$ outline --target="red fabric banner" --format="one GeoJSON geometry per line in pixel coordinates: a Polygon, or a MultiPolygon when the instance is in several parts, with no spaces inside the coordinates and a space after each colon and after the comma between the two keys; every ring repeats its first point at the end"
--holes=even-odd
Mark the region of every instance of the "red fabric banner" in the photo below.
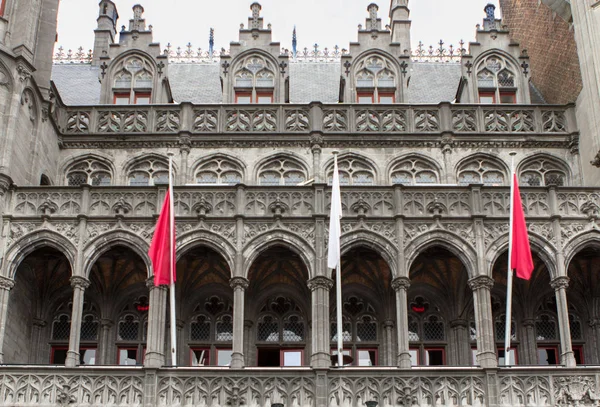
{"type": "Polygon", "coordinates": [[[524,213],[518,184],[517,175],[513,173],[514,191],[514,195],[512,204],[513,220],[511,250],[511,269],[516,270],[516,276],[522,279],[529,280],[534,268],[524,213]]]}
{"type": "MultiPolygon", "coordinates": [[[[170,278],[170,254],[173,258],[173,266],[175,269],[175,250],[171,248],[175,246],[175,231],[173,231],[173,241],[171,241],[170,230],[171,209],[170,200],[170,191],[167,192],[156,226],[148,254],[152,262],[154,271],[154,282],[155,286],[162,285],[168,285],[171,283],[170,278]]],[[[173,282],[175,282],[175,270],[173,270],[173,282]]]]}

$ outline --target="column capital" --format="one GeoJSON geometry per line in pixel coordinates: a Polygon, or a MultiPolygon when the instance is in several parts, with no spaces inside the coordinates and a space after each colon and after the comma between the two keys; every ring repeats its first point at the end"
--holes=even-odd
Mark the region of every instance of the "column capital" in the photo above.
{"type": "Polygon", "coordinates": [[[84,290],[90,286],[90,282],[87,278],[80,276],[73,276],[70,278],[71,286],[74,288],[78,288],[84,290]]]}
{"type": "Polygon", "coordinates": [[[332,279],[325,276],[317,276],[307,281],[308,288],[312,291],[314,291],[318,289],[324,289],[328,291],[333,287],[334,283],[332,279]]]}
{"type": "Polygon", "coordinates": [[[464,319],[456,319],[451,321],[450,322],[450,327],[453,328],[467,328],[470,322],[464,319]]]}
{"type": "Polygon", "coordinates": [[[392,320],[385,320],[383,323],[384,327],[388,329],[392,329],[394,326],[394,321],[392,320]]]}
{"type": "Polygon", "coordinates": [[[6,277],[0,276],[0,289],[7,290],[7,291],[11,290],[14,286],[15,285],[15,281],[12,279],[6,277]]]}
{"type": "Polygon", "coordinates": [[[535,320],[531,318],[526,318],[528,319],[523,319],[521,323],[523,327],[532,327],[532,329],[535,325],[535,320]]]}
{"type": "Polygon", "coordinates": [[[407,277],[397,277],[392,280],[392,287],[396,292],[401,290],[402,289],[406,291],[407,291],[410,286],[410,279],[407,277]]]}
{"type": "Polygon", "coordinates": [[[236,277],[232,277],[230,280],[230,286],[235,290],[239,288],[245,291],[248,287],[249,285],[249,281],[247,278],[238,276],[236,277]]]}
{"type": "Polygon", "coordinates": [[[565,276],[561,276],[554,278],[550,283],[551,287],[556,291],[561,290],[559,289],[564,289],[568,288],[570,280],[569,277],[565,276]]]}
{"type": "Polygon", "coordinates": [[[37,327],[42,328],[46,326],[48,324],[43,319],[37,318],[33,318],[32,324],[37,327]]]}
{"type": "Polygon", "coordinates": [[[114,323],[112,319],[105,318],[101,318],[100,321],[101,327],[104,328],[108,329],[113,326],[114,323]]]}
{"type": "Polygon", "coordinates": [[[480,275],[472,278],[468,281],[469,287],[470,287],[472,291],[477,291],[475,290],[484,289],[491,290],[494,284],[494,279],[486,275],[480,275]]]}
{"type": "Polygon", "coordinates": [[[248,319],[244,320],[244,327],[247,328],[251,328],[253,326],[254,322],[251,320],[248,319]]]}

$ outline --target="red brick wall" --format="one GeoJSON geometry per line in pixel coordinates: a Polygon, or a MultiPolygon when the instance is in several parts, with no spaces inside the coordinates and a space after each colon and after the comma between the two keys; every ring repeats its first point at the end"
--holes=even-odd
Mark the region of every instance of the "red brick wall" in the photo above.
{"type": "Polygon", "coordinates": [[[530,58],[531,81],[542,94],[548,103],[562,104],[575,101],[582,89],[582,81],[574,34],[570,28],[568,23],[558,16],[554,17],[551,9],[537,0],[499,0],[504,24],[508,26],[512,39],[519,43],[522,49],[526,49],[530,58]]]}

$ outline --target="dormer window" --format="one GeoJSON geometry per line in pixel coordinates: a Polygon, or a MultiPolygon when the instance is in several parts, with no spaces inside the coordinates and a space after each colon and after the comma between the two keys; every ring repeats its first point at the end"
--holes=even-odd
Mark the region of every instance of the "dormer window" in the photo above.
{"type": "Polygon", "coordinates": [[[477,85],[478,89],[479,103],[486,104],[494,104],[498,103],[505,104],[517,103],[517,92],[515,76],[511,70],[512,68],[508,62],[496,56],[490,56],[480,63],[477,75],[477,85]]]}
{"type": "Polygon", "coordinates": [[[120,68],[114,76],[113,85],[113,104],[118,105],[143,104],[150,104],[152,100],[153,76],[149,64],[145,61],[138,57],[130,57],[122,63],[120,68]]]}
{"type": "Polygon", "coordinates": [[[396,83],[394,69],[392,64],[383,58],[378,56],[371,56],[357,64],[357,71],[355,75],[356,95],[357,104],[368,104],[377,103],[388,104],[395,103],[396,83]]]}
{"type": "Polygon", "coordinates": [[[270,104],[274,102],[275,73],[274,65],[269,61],[261,56],[251,56],[243,60],[240,65],[234,76],[235,103],[242,104],[270,104]]]}

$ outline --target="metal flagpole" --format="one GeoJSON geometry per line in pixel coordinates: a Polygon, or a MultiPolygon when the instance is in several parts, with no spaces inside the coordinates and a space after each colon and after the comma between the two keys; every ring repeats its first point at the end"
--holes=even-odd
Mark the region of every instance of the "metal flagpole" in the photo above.
{"type": "Polygon", "coordinates": [[[510,205],[509,228],[508,264],[507,279],[506,315],[505,320],[505,365],[510,365],[511,363],[510,353],[511,339],[511,325],[512,320],[511,316],[512,308],[512,295],[513,271],[511,267],[512,249],[513,227],[513,218],[514,210],[513,206],[514,198],[514,176],[515,172],[514,165],[514,157],[517,152],[510,152],[511,160],[510,189],[510,205]]]}
{"type": "MultiPolygon", "coordinates": [[[[337,256],[336,279],[336,297],[337,337],[338,359],[338,367],[344,367],[343,358],[343,324],[342,320],[341,281],[341,263],[340,244],[338,241],[337,248],[337,256]]],[[[337,151],[333,151],[334,159],[334,176],[337,180],[339,188],[339,173],[337,163],[337,151]]],[[[336,237],[340,240],[340,235],[336,237]]],[[[337,222],[339,222],[338,218],[337,222]]]]}
{"type": "Polygon", "coordinates": [[[173,153],[168,153],[169,159],[169,199],[170,203],[169,214],[170,250],[169,257],[170,255],[170,323],[171,345],[171,356],[172,366],[176,366],[177,362],[176,355],[177,355],[176,328],[175,296],[174,273],[174,269],[175,265],[173,260],[175,248],[173,243],[174,241],[174,210],[173,191],[172,168],[172,161],[173,153]]]}

